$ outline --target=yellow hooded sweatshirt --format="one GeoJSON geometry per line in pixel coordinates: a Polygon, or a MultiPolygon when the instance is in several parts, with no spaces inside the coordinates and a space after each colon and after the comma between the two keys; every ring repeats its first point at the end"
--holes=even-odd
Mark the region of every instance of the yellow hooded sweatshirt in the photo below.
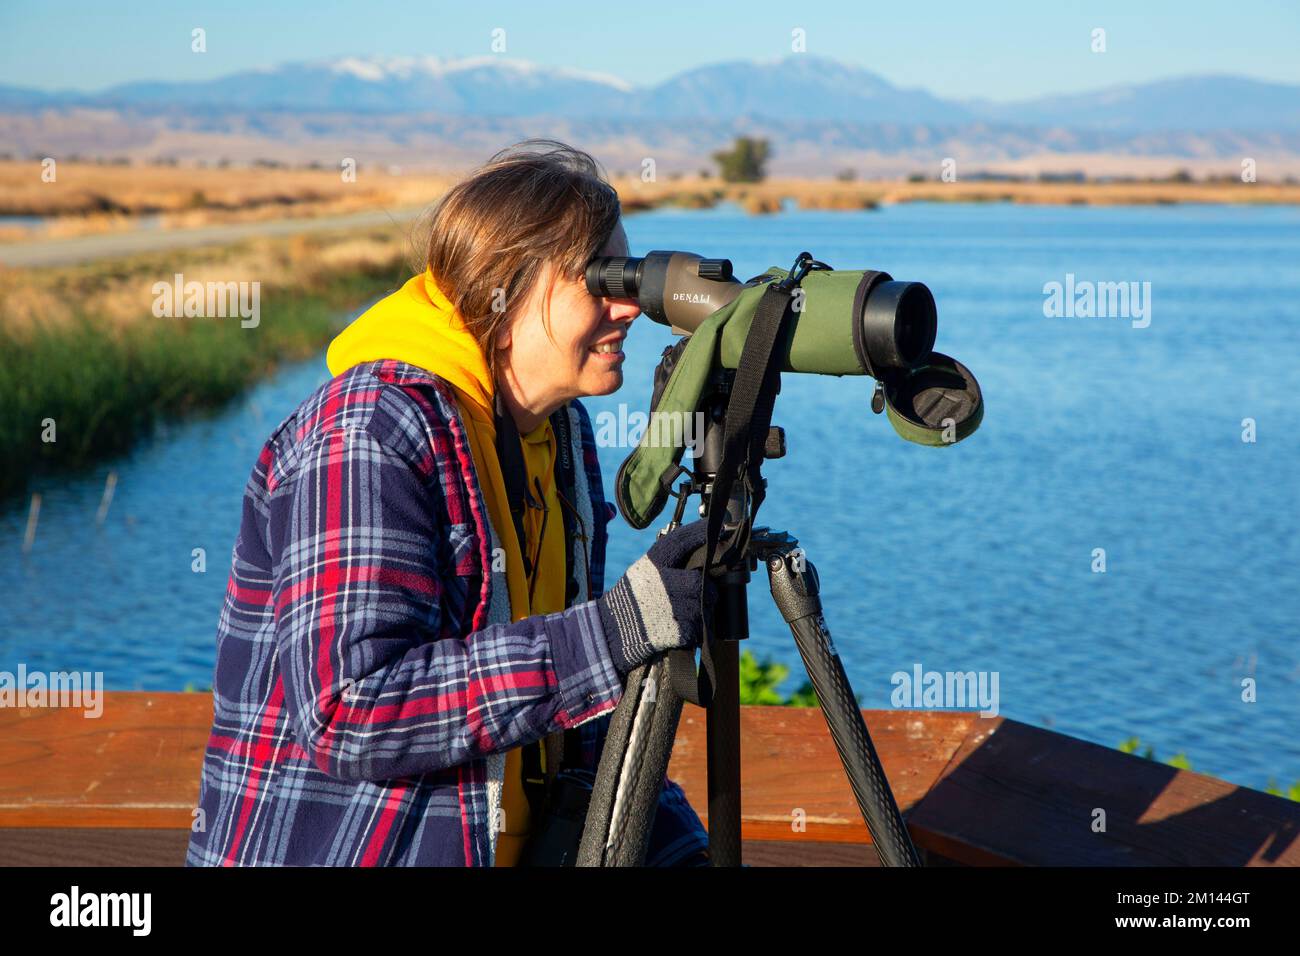
{"type": "MultiPolygon", "coordinates": [[[[564,610],[566,561],[562,518],[553,472],[555,440],[549,421],[522,437],[528,489],[535,489],[534,478],[540,482],[548,516],[533,579],[525,575],[521,547],[510,515],[502,470],[496,452],[495,389],[483,351],[427,269],[357,318],[331,342],[326,361],[333,376],[364,362],[386,359],[403,361],[438,375],[452,386],[466,431],[489,517],[506,555],[506,576],[512,620],[564,610]]],[[[507,752],[502,799],[505,823],[497,838],[496,866],[515,866],[530,830],[529,807],[523,791],[521,747],[507,752]]],[[[535,508],[525,509],[525,530],[530,557],[538,554],[542,520],[535,508]]]]}

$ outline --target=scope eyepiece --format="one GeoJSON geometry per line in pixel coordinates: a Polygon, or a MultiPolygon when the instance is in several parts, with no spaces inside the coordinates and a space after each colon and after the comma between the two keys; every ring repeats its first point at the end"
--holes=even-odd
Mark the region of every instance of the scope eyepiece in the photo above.
{"type": "Polygon", "coordinates": [[[604,298],[638,298],[644,261],[641,257],[597,257],[587,265],[585,278],[588,291],[594,296],[604,298]]]}

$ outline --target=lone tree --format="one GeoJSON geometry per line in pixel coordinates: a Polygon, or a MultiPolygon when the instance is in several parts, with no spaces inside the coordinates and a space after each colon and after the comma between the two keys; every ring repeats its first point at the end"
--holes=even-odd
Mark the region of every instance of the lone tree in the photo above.
{"type": "Polygon", "coordinates": [[[737,137],[731,149],[718,151],[712,154],[713,160],[718,163],[722,179],[727,182],[758,182],[763,180],[766,174],[763,167],[770,155],[770,148],[767,139],[757,140],[746,137],[737,137]]]}

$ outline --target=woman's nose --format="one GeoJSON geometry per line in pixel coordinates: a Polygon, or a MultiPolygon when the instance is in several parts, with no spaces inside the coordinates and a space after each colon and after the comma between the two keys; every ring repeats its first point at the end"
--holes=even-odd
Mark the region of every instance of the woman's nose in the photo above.
{"type": "Polygon", "coordinates": [[[634,300],[625,299],[611,300],[610,314],[611,320],[629,323],[642,313],[640,307],[634,300]]]}

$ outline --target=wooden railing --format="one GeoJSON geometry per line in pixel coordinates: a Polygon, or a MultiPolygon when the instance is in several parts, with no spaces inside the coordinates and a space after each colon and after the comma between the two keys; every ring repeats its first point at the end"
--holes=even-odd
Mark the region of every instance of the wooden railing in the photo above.
{"type": "MultiPolygon", "coordinates": [[[[1003,718],[984,719],[973,713],[889,710],[863,712],[913,839],[929,864],[1013,865],[1300,865],[1300,804],[1003,718]]],[[[106,693],[102,716],[90,720],[74,709],[0,709],[0,865],[179,865],[183,862],[211,716],[208,694],[106,693]]],[[[743,707],[741,713],[744,859],[752,864],[876,864],[874,851],[819,710],[787,707],[743,707]]],[[[684,710],[669,771],[707,823],[704,714],[689,705],[684,710]]]]}

